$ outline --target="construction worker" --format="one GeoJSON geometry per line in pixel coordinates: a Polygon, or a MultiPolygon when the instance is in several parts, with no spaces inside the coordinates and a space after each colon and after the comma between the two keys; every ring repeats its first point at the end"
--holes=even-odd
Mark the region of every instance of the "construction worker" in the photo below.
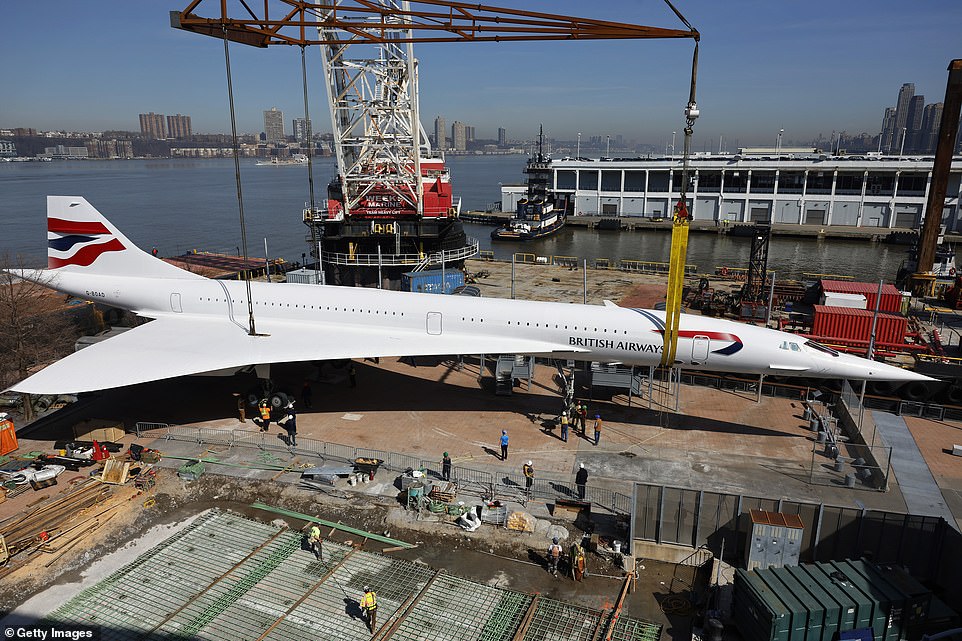
{"type": "Polygon", "coordinates": [[[535,472],[534,471],[533,462],[529,459],[526,464],[522,466],[522,471],[525,478],[526,490],[526,494],[530,497],[535,472]]]}
{"type": "Polygon", "coordinates": [[[578,414],[582,435],[585,436],[586,428],[586,423],[588,411],[587,405],[583,400],[578,409],[578,414]]]}
{"type": "Polygon", "coordinates": [[[246,404],[245,399],[243,395],[235,392],[233,395],[236,399],[236,405],[238,413],[238,418],[239,422],[244,423],[246,422],[246,404]]]}
{"type": "Polygon", "coordinates": [[[596,414],[594,424],[594,445],[597,446],[600,440],[601,430],[603,423],[600,414],[596,414]]]}
{"type": "Polygon", "coordinates": [[[575,480],[579,497],[579,500],[584,501],[586,494],[586,486],[588,478],[588,473],[583,462],[582,462],[576,475],[576,479],[575,480]]]}
{"type": "Polygon", "coordinates": [[[501,454],[501,460],[506,462],[508,452],[509,438],[506,430],[502,430],[502,433],[500,438],[501,454]]]}
{"type": "Polygon", "coordinates": [[[548,548],[548,554],[547,552],[549,567],[549,572],[555,576],[557,576],[557,571],[561,556],[562,548],[559,543],[559,539],[555,536],[552,540],[552,544],[548,548]]]}
{"type": "Polygon", "coordinates": [[[560,418],[561,432],[561,438],[563,442],[568,442],[569,420],[568,411],[563,411],[560,418]]]}
{"type": "Polygon", "coordinates": [[[377,601],[376,593],[368,586],[364,586],[364,595],[360,603],[360,606],[365,616],[369,630],[373,634],[375,630],[376,623],[377,601]]]}
{"type": "Polygon", "coordinates": [[[308,532],[308,542],[317,560],[321,560],[322,552],[321,533],[319,524],[313,522],[308,532]]]}
{"type": "Polygon", "coordinates": [[[578,543],[572,543],[570,554],[570,559],[572,574],[572,578],[578,582],[582,581],[586,567],[586,560],[583,549],[581,547],[578,543]]]}
{"type": "Polygon", "coordinates": [[[258,408],[260,416],[260,420],[255,420],[255,424],[259,425],[261,432],[267,432],[271,418],[271,410],[270,405],[267,399],[263,399],[258,403],[258,408]]]}
{"type": "Polygon", "coordinates": [[[444,452],[442,460],[442,480],[446,481],[450,481],[452,464],[452,460],[450,457],[448,452],[444,452]]]}
{"type": "Polygon", "coordinates": [[[290,447],[296,447],[296,436],[297,432],[296,423],[296,412],[294,408],[294,401],[291,399],[285,409],[286,413],[283,426],[288,435],[288,443],[290,447]]]}

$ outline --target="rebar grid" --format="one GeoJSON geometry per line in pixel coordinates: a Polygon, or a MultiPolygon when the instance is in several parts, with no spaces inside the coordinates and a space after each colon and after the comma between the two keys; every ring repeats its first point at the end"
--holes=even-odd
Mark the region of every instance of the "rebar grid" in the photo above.
{"type": "Polygon", "coordinates": [[[597,610],[573,605],[547,598],[541,598],[538,602],[528,627],[523,637],[524,641],[591,641],[603,613],[597,610]]]}
{"type": "Polygon", "coordinates": [[[441,575],[436,579],[417,604],[406,616],[391,638],[394,641],[449,641],[454,638],[463,641],[500,641],[511,639],[515,634],[532,599],[530,595],[496,588],[448,575],[441,575]]]}
{"type": "MultiPolygon", "coordinates": [[[[435,571],[428,566],[325,541],[320,561],[302,547],[303,534],[213,510],[95,586],[83,591],[48,617],[51,621],[102,626],[102,639],[122,641],[147,638],[215,640],[312,638],[339,641],[367,641],[370,637],[359,608],[364,585],[370,585],[378,595],[378,624],[383,627],[402,605],[421,595],[401,619],[391,640],[404,641],[506,641],[516,635],[533,597],[441,573],[425,590],[435,571]]],[[[590,638],[601,616],[600,612],[544,598],[536,606],[524,639],[530,641],[564,641],[590,638]]],[[[661,627],[624,616],[614,626],[612,638],[616,641],[657,641],[661,627]]]]}
{"type": "Polygon", "coordinates": [[[233,568],[268,538],[277,532],[277,528],[261,525],[257,528],[245,527],[250,522],[238,517],[213,511],[202,516],[180,533],[149,551],[104,581],[83,592],[51,615],[50,619],[61,622],[104,626],[104,639],[140,638],[161,623],[199,593],[205,592],[214,581],[233,568]]]}
{"type": "MultiPolygon", "coordinates": [[[[332,618],[343,626],[345,606],[341,595],[335,591],[328,600],[333,604],[327,613],[310,612],[305,615],[301,611],[307,601],[324,587],[331,579],[330,572],[351,551],[350,547],[326,541],[322,544],[322,559],[318,562],[310,551],[297,552],[267,575],[255,586],[211,623],[204,631],[204,638],[231,641],[242,638],[254,640],[269,630],[270,634],[265,638],[318,638],[318,632],[313,626],[316,620],[327,620],[332,618]]],[[[339,625],[331,631],[338,639],[351,639],[350,635],[345,635],[339,625]]]]}
{"type": "MultiPolygon", "coordinates": [[[[206,628],[228,610],[235,609],[236,603],[252,601],[249,593],[277,568],[288,562],[289,558],[301,547],[302,537],[298,532],[285,532],[246,561],[242,566],[228,576],[212,585],[189,604],[171,620],[165,623],[158,632],[167,635],[173,639],[194,639],[201,630],[206,628]]],[[[264,629],[261,625],[253,628],[241,628],[240,632],[247,634],[254,630],[264,629]]],[[[233,618],[227,620],[235,622],[233,618]]]]}
{"type": "Polygon", "coordinates": [[[661,638],[662,626],[631,617],[622,616],[615,622],[611,636],[611,641],[657,641],[661,638]]]}
{"type": "Polygon", "coordinates": [[[368,552],[355,552],[275,629],[268,638],[280,640],[306,635],[311,638],[333,638],[342,641],[352,640],[366,641],[371,637],[360,617],[361,613],[359,605],[366,584],[377,594],[379,624],[385,623],[407,599],[419,593],[435,572],[428,566],[368,552]]]}

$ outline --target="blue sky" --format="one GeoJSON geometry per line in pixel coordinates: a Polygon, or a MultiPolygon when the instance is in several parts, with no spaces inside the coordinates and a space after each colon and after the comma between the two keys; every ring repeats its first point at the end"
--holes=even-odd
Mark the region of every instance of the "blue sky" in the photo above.
{"type": "MultiPolygon", "coordinates": [[[[778,129],[785,129],[785,142],[830,136],[833,130],[878,133],[884,106],[894,105],[900,84],[913,81],[929,103],[943,99],[948,61],[962,55],[962,2],[955,0],[890,1],[676,0],[676,6],[702,34],[697,98],[702,114],[695,127],[694,147],[717,146],[721,134],[728,145],[774,144],[778,129]]],[[[0,55],[5,85],[0,97],[0,126],[82,130],[139,129],[137,113],[191,114],[195,132],[229,132],[222,42],[169,28],[168,11],[186,8],[189,0],[84,2],[49,0],[41,4],[11,1],[0,3],[0,55]]],[[[619,41],[419,45],[422,123],[430,130],[436,114],[476,126],[478,137],[495,138],[498,126],[506,126],[510,138],[533,138],[540,121],[555,138],[615,134],[660,146],[684,126],[682,112],[687,99],[692,44],[687,40],[619,41]]],[[[299,50],[287,48],[257,49],[234,45],[231,54],[239,130],[253,133],[263,129],[262,111],[276,105],[285,112],[286,124],[303,113],[299,50]]],[[[656,26],[679,28],[677,20],[660,0],[607,0],[589,3],[566,0],[499,0],[499,5],[656,26]]],[[[309,51],[312,114],[316,130],[330,131],[318,51],[309,51]]]]}

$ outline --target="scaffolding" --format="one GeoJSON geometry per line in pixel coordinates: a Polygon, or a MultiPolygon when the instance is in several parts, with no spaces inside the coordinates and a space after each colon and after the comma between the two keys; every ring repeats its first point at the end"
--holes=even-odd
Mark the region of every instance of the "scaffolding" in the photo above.
{"type": "Polygon", "coordinates": [[[428,566],[324,540],[320,560],[307,550],[303,534],[277,525],[259,523],[235,514],[212,510],[197,517],[191,524],[94,586],[85,590],[49,615],[47,623],[99,626],[104,640],[163,639],[199,639],[208,640],[313,638],[335,641],[366,641],[372,637],[361,617],[359,602],[365,585],[371,585],[378,596],[378,627],[375,638],[402,641],[440,641],[454,638],[477,641],[589,639],[613,620],[612,639],[653,641],[660,636],[661,626],[586,608],[482,584],[434,570],[428,566]]]}

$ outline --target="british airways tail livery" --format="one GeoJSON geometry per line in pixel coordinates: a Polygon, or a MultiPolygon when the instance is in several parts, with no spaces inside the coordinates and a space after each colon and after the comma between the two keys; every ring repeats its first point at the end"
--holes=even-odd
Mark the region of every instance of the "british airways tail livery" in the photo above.
{"type": "MultiPolygon", "coordinates": [[[[82,197],[48,196],[48,270],[18,271],[16,275],[77,297],[131,311],[152,321],[64,358],[11,388],[24,393],[74,393],[99,390],[186,375],[237,370],[272,363],[370,357],[466,354],[519,354],[644,366],[660,364],[664,326],[664,312],[619,307],[611,303],[601,306],[437,295],[345,287],[254,282],[249,284],[258,334],[249,334],[247,289],[245,282],[212,280],[179,269],[140,250],[82,197]]],[[[682,314],[675,366],[685,369],[742,373],[896,381],[931,380],[924,376],[892,366],[844,354],[792,334],[714,318],[682,314]]]]}

